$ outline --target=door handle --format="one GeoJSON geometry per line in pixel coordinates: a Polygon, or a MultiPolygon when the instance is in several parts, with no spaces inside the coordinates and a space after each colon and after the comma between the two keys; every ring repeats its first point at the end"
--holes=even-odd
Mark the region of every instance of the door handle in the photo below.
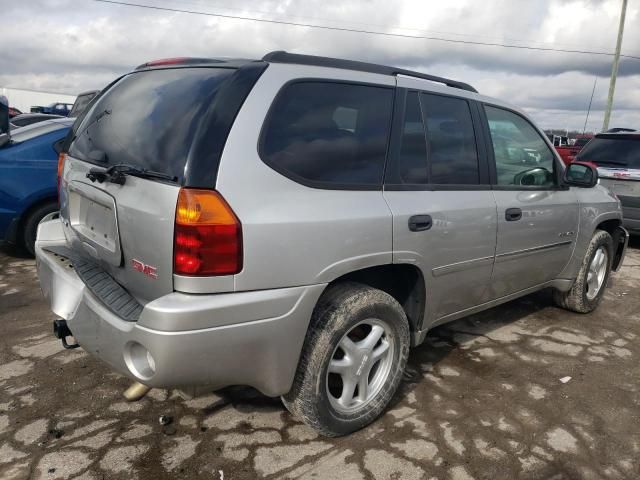
{"type": "Polygon", "coordinates": [[[408,224],[409,230],[415,232],[428,230],[432,227],[433,223],[432,217],[429,215],[414,215],[409,218],[408,224]]]}
{"type": "Polygon", "coordinates": [[[521,219],[522,217],[522,210],[519,208],[508,208],[505,212],[505,217],[506,221],[517,221],[521,219]]]}

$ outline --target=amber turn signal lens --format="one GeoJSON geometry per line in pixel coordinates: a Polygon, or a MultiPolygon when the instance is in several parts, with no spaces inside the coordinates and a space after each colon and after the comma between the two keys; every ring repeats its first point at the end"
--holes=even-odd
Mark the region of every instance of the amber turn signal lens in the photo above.
{"type": "Polygon", "coordinates": [[[235,215],[219,193],[211,190],[181,189],[178,199],[176,217],[176,223],[183,225],[234,225],[237,221],[235,215]]]}

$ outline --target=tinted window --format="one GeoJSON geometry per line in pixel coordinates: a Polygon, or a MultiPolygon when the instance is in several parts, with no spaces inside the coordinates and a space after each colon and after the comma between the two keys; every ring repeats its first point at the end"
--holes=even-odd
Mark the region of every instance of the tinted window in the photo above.
{"type": "Polygon", "coordinates": [[[336,83],[314,82],[302,82],[289,85],[279,94],[270,112],[265,126],[261,154],[265,162],[285,175],[302,182],[308,181],[329,186],[338,184],[345,185],[380,185],[382,180],[393,99],[393,90],[388,88],[336,83]]]}
{"type": "Polygon", "coordinates": [[[601,165],[615,168],[617,166],[629,168],[640,169],[640,135],[625,138],[618,135],[611,135],[609,136],[598,136],[593,139],[582,149],[577,158],[578,160],[590,161],[601,165]]]}
{"type": "Polygon", "coordinates": [[[70,146],[70,155],[87,161],[91,151],[105,152],[106,160],[101,166],[123,163],[172,175],[180,182],[184,176],[184,168],[194,137],[204,115],[210,107],[222,82],[233,73],[233,69],[197,68],[179,68],[138,72],[123,77],[101,96],[90,108],[77,130],[77,137],[70,146]]]}
{"type": "Polygon", "coordinates": [[[497,177],[497,184],[506,186],[537,187],[553,186],[555,182],[554,169],[554,156],[551,150],[537,131],[529,122],[519,115],[499,108],[485,106],[493,147],[496,165],[497,177]]]}
{"type": "Polygon", "coordinates": [[[408,92],[404,120],[402,128],[400,153],[398,159],[400,183],[409,184],[424,184],[428,182],[427,158],[427,146],[424,128],[418,96],[418,92],[408,92]]]}
{"type": "Polygon", "coordinates": [[[94,92],[78,96],[69,114],[70,117],[78,117],[85,109],[98,92],[94,92]]]}
{"type": "Polygon", "coordinates": [[[477,149],[470,109],[467,100],[423,93],[421,97],[426,120],[427,134],[429,148],[430,184],[479,184],[479,170],[477,149]]]}

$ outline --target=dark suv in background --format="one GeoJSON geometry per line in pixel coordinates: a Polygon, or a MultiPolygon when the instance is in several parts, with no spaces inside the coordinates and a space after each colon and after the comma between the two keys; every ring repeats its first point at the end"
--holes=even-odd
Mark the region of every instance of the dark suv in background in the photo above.
{"type": "Polygon", "coordinates": [[[623,207],[624,225],[631,234],[640,235],[640,133],[627,129],[622,129],[618,132],[597,134],[583,149],[577,156],[575,160],[591,162],[597,165],[601,184],[609,188],[619,199],[623,207]]]}

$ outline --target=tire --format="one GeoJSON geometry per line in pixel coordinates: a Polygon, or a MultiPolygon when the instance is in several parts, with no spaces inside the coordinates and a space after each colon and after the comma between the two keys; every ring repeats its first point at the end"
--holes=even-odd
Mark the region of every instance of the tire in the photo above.
{"type": "Polygon", "coordinates": [[[345,435],[360,429],[374,421],[389,404],[401,381],[408,357],[410,342],[409,324],[405,312],[395,299],[383,291],[353,282],[345,282],[331,287],[323,294],[314,311],[291,390],[281,398],[290,412],[324,436],[333,437],[345,435]],[[349,362],[349,374],[329,372],[330,362],[333,367],[349,362]],[[350,400],[348,383],[358,385],[353,392],[355,398],[350,400]],[[344,403],[338,397],[341,392],[346,392],[344,403]],[[375,339],[382,329],[382,337],[375,339]],[[349,348],[350,356],[342,345],[349,348]],[[360,384],[367,387],[360,390],[360,384]]]}
{"type": "Polygon", "coordinates": [[[579,313],[588,313],[593,311],[599,304],[603,296],[608,280],[610,274],[613,256],[613,241],[611,236],[608,232],[600,230],[596,230],[588,246],[579,271],[574,284],[570,290],[565,293],[554,289],[553,298],[555,303],[562,308],[579,313]],[[594,288],[590,292],[588,279],[589,277],[589,270],[596,255],[600,251],[606,252],[606,257],[604,265],[603,263],[604,275],[601,285],[593,297],[594,288]]]}
{"type": "Polygon", "coordinates": [[[38,225],[43,218],[47,215],[58,210],[58,205],[54,202],[41,205],[28,214],[24,224],[22,239],[22,245],[31,256],[35,256],[35,243],[38,225]]]}

